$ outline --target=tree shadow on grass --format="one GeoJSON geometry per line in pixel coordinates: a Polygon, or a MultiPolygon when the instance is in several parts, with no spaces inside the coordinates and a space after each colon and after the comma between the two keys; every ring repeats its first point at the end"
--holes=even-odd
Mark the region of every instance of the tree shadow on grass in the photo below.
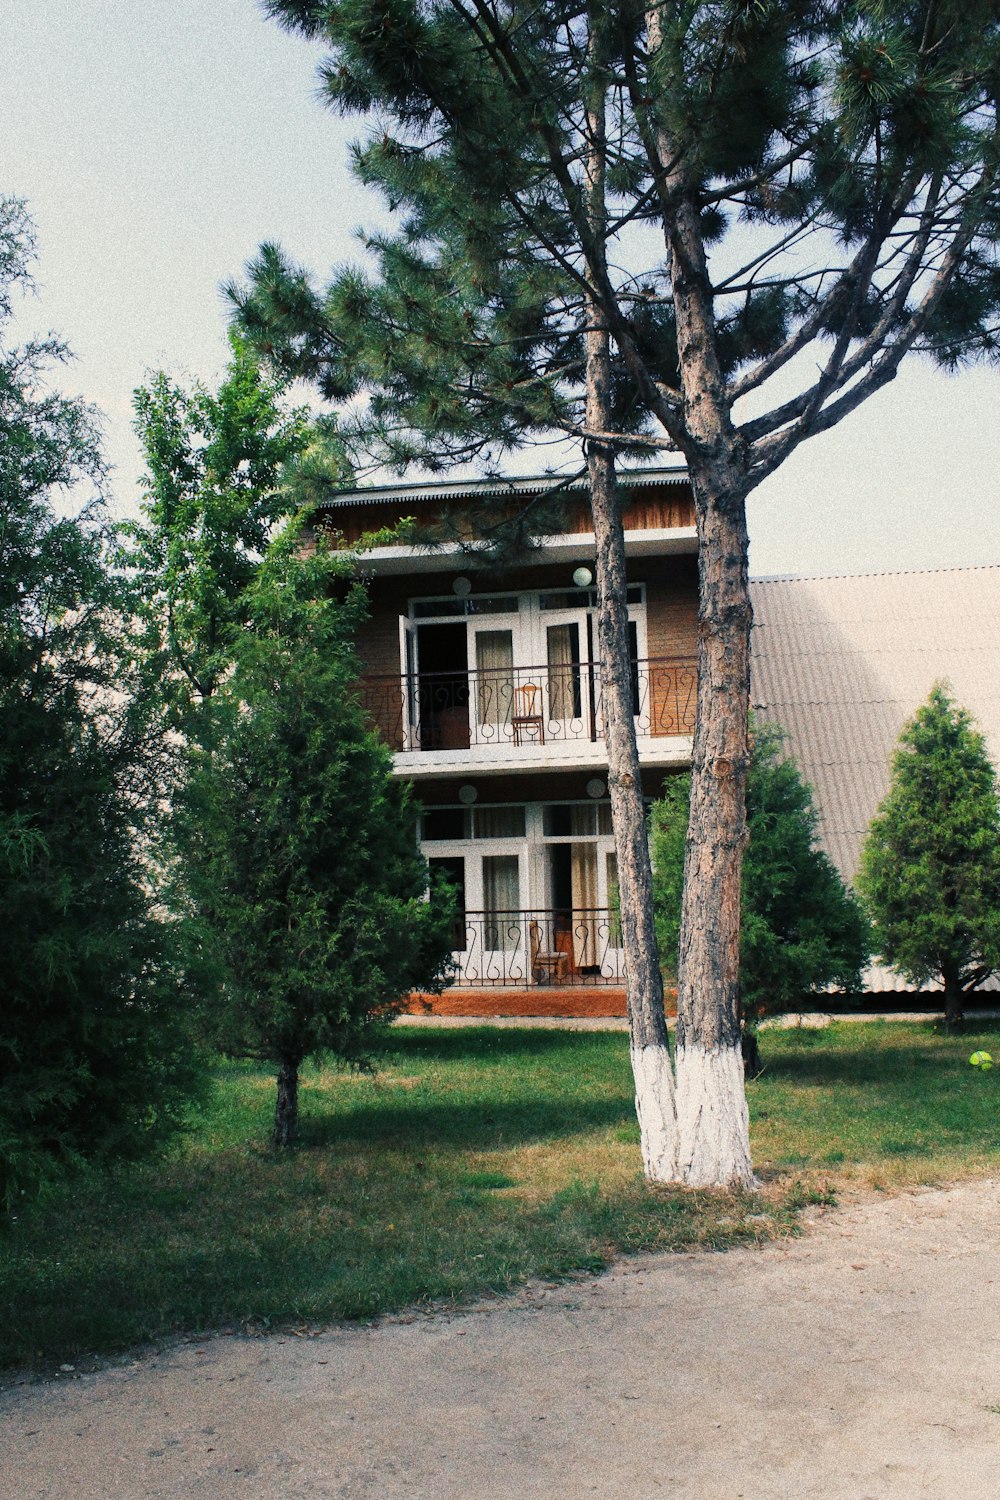
{"type": "Polygon", "coordinates": [[[791,1050],[777,1049],[762,1043],[763,1082],[781,1080],[796,1084],[879,1083],[912,1086],[915,1075],[928,1078],[949,1076],[967,1064],[967,1039],[942,1039],[939,1043],[862,1048],[819,1046],[791,1050]]]}
{"type": "Polygon", "coordinates": [[[365,1101],[324,1110],[319,1108],[300,1119],[301,1147],[308,1149],[352,1145],[369,1146],[375,1143],[397,1149],[438,1147],[475,1150],[517,1147],[622,1125],[634,1119],[632,1095],[616,1090],[596,1097],[559,1100],[548,1099],[542,1094],[512,1096],[498,1094],[495,1100],[470,1099],[449,1104],[422,1101],[416,1096],[375,1104],[365,1101]]]}

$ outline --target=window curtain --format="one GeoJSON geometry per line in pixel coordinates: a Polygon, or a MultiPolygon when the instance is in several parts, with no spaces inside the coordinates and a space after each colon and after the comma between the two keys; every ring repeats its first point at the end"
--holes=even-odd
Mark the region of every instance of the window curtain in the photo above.
{"type": "Polygon", "coordinates": [[[549,717],[552,721],[568,720],[579,716],[579,626],[570,623],[548,627],[546,632],[547,650],[549,717]]]}
{"type": "Polygon", "coordinates": [[[621,948],[623,944],[621,925],[620,900],[616,853],[606,853],[606,875],[609,915],[609,945],[613,948],[621,948]]]}
{"type": "Polygon", "coordinates": [[[599,952],[597,928],[598,918],[598,865],[596,844],[572,844],[571,857],[571,889],[573,912],[573,940],[574,962],[578,969],[597,965],[599,952]]]}
{"type": "Polygon", "coordinates": [[[511,631],[478,631],[475,635],[477,679],[477,723],[497,728],[510,723],[514,687],[513,672],[513,648],[511,631]]]}
{"type": "Polygon", "coordinates": [[[521,934],[520,911],[519,861],[517,855],[483,856],[484,947],[493,950],[512,950],[518,946],[521,934]]]}

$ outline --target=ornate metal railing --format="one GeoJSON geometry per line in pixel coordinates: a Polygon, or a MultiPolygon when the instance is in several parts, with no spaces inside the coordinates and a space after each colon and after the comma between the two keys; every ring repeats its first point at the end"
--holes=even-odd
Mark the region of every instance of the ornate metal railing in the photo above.
{"type": "Polygon", "coordinates": [[[624,984],[624,966],[619,915],[608,909],[593,908],[568,911],[539,910],[467,911],[456,929],[456,943],[464,938],[464,947],[455,951],[456,970],[451,982],[458,986],[514,986],[519,987],[616,986],[624,984]]]}
{"type": "MultiPolygon", "coordinates": [[[[451,673],[419,673],[408,676],[363,676],[360,686],[362,704],[389,745],[397,751],[457,750],[496,745],[521,746],[598,740],[603,737],[605,688],[601,663],[571,663],[451,673]]],[[[661,658],[635,661],[631,664],[632,703],[639,733],[659,737],[694,733],[698,665],[693,660],[661,658]]]]}

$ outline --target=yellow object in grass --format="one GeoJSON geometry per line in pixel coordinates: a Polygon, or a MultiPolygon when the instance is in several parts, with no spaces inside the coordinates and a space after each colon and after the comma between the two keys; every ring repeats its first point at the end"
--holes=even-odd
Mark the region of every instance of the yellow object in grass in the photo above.
{"type": "Polygon", "coordinates": [[[993,1067],[993,1060],[992,1056],[988,1051],[982,1050],[977,1050],[969,1057],[969,1064],[986,1072],[993,1067]]]}

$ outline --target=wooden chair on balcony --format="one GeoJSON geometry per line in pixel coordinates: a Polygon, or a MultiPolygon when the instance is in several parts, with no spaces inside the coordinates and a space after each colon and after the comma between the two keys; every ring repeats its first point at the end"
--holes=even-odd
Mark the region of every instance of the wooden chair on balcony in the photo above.
{"type": "Polygon", "coordinates": [[[514,745],[518,746],[522,744],[522,735],[530,742],[545,743],[544,728],[544,717],[539,711],[540,688],[537,684],[527,683],[514,690],[514,712],[511,718],[514,745]]]}
{"type": "Polygon", "coordinates": [[[543,985],[564,980],[569,977],[569,955],[564,951],[544,948],[542,928],[538,922],[533,920],[529,924],[530,966],[531,977],[534,984],[543,985]]]}

